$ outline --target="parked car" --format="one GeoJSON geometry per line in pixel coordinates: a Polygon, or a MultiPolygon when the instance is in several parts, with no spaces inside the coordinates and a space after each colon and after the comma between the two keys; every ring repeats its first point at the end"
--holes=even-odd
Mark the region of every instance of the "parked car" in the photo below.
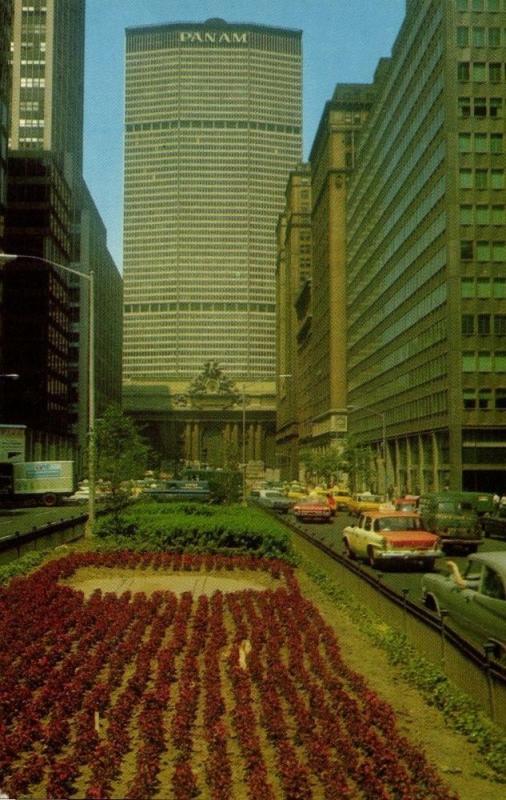
{"type": "Polygon", "coordinates": [[[159,502],[184,501],[200,501],[206,503],[211,499],[211,494],[208,482],[202,481],[168,480],[163,480],[157,482],[155,487],[146,489],[142,494],[159,502]]]}
{"type": "Polygon", "coordinates": [[[282,513],[287,513],[292,506],[294,501],[291,500],[285,495],[280,492],[273,489],[253,489],[250,493],[250,498],[258,504],[282,513]]]}
{"type": "Polygon", "coordinates": [[[295,503],[292,510],[296,518],[301,521],[315,521],[326,522],[331,521],[331,511],[325,499],[316,495],[310,495],[301,499],[295,503]]]}
{"type": "Polygon", "coordinates": [[[419,502],[419,510],[423,525],[426,529],[435,533],[440,537],[443,550],[447,553],[457,551],[467,554],[476,552],[482,539],[477,512],[471,501],[466,497],[466,493],[444,491],[421,495],[419,502]]]}
{"type": "Polygon", "coordinates": [[[354,494],[349,505],[349,512],[358,517],[362,512],[378,510],[380,505],[383,501],[382,497],[378,495],[374,495],[369,492],[354,494]]]}
{"type": "Polygon", "coordinates": [[[81,486],[71,495],[63,498],[63,502],[67,504],[88,504],[90,495],[89,485],[81,486]]]}
{"type": "Polygon", "coordinates": [[[501,538],[506,538],[506,507],[499,507],[495,513],[481,517],[480,522],[480,526],[483,533],[484,537],[501,538]]]}
{"type": "Polygon", "coordinates": [[[360,558],[368,561],[371,566],[395,562],[406,562],[423,564],[424,568],[429,570],[434,567],[435,559],[443,554],[440,548],[438,536],[423,529],[419,515],[412,512],[401,512],[393,511],[388,513],[372,511],[361,514],[357,522],[346,527],[343,532],[343,541],[347,554],[352,558],[360,558]]]}
{"type": "Polygon", "coordinates": [[[450,574],[427,574],[422,577],[422,597],[426,606],[439,614],[443,608],[455,622],[463,624],[483,640],[488,637],[495,638],[506,645],[506,551],[484,552],[468,556],[466,567],[461,574],[456,564],[450,561],[446,563],[450,566],[450,574]]]}
{"type": "Polygon", "coordinates": [[[335,500],[336,506],[336,510],[343,511],[349,511],[352,500],[352,496],[344,490],[340,489],[332,489],[329,490],[332,494],[335,500]]]}
{"type": "Polygon", "coordinates": [[[462,492],[462,495],[465,500],[470,502],[473,507],[476,511],[479,517],[483,516],[485,514],[493,513],[495,509],[494,498],[493,493],[465,491],[467,492],[462,492]]]}

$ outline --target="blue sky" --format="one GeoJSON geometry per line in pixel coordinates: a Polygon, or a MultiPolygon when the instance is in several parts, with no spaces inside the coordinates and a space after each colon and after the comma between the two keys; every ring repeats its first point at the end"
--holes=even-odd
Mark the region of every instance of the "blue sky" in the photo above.
{"type": "Polygon", "coordinates": [[[84,157],[84,172],[88,185],[107,228],[109,248],[117,264],[121,269],[122,259],[124,33],[125,27],[179,21],[203,21],[212,17],[222,17],[228,21],[251,22],[303,30],[303,64],[304,158],[308,155],[325,102],[330,98],[337,82],[371,82],[379,57],[388,56],[404,16],[405,0],[87,0],[84,157]]]}

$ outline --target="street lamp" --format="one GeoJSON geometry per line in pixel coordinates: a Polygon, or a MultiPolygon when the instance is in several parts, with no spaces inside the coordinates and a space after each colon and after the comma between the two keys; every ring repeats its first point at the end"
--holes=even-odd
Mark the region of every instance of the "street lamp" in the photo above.
{"type": "Polygon", "coordinates": [[[56,268],[83,278],[89,282],[89,328],[88,361],[88,475],[89,486],[88,519],[85,533],[86,537],[92,536],[95,519],[95,413],[95,361],[94,357],[95,343],[95,306],[94,271],[84,272],[53,261],[44,257],[21,254],[12,254],[0,252],[0,266],[3,266],[11,261],[19,259],[41,262],[56,268]]]}
{"type": "Polygon", "coordinates": [[[383,472],[384,494],[387,495],[387,448],[386,425],[386,412],[380,411],[349,405],[347,407],[347,411],[364,411],[367,416],[374,415],[381,417],[382,421],[382,438],[383,472]]]}

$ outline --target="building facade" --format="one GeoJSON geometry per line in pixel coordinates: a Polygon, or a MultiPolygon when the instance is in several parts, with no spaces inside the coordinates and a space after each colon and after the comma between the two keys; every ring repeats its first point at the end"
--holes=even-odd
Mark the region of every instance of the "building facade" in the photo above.
{"type": "MultiPolygon", "coordinates": [[[[253,413],[254,396],[270,394],[270,414],[274,422],[275,358],[275,310],[276,220],[283,206],[283,194],[289,172],[301,159],[301,32],[255,25],[230,24],[215,18],[204,23],[188,23],[129,29],[126,36],[126,94],[124,272],[125,289],[124,356],[125,399],[144,396],[149,385],[154,393],[166,390],[170,398],[189,386],[207,362],[217,363],[231,379],[249,386],[248,414],[253,413]]],[[[170,402],[163,412],[175,413],[170,402]]]]}
{"type": "Polygon", "coordinates": [[[277,299],[277,340],[276,344],[277,366],[276,450],[281,475],[285,478],[299,479],[299,440],[301,433],[302,408],[308,389],[308,383],[312,384],[311,369],[304,357],[307,352],[308,328],[311,324],[307,313],[301,318],[300,309],[301,295],[309,295],[307,289],[311,280],[312,245],[311,218],[311,172],[308,164],[302,164],[290,173],[286,190],[285,211],[280,215],[277,228],[277,239],[278,255],[276,277],[277,299]]]}
{"type": "Polygon", "coordinates": [[[0,249],[2,248],[5,225],[5,219],[7,188],[7,151],[9,127],[11,83],[10,70],[10,46],[12,15],[12,0],[0,0],[0,249]]]}
{"type": "Polygon", "coordinates": [[[499,0],[432,0],[426,3],[410,2],[389,62],[383,64],[376,77],[377,98],[357,149],[357,164],[351,179],[347,210],[347,247],[348,381],[351,432],[363,443],[374,446],[379,471],[386,466],[386,480],[399,490],[421,491],[446,487],[506,490],[506,276],[504,147],[506,8],[499,0]]]}
{"type": "MultiPolygon", "coordinates": [[[[11,86],[9,195],[12,203],[7,212],[6,251],[20,256],[31,255],[41,259],[27,277],[36,282],[35,269],[55,272],[52,281],[66,286],[67,317],[70,322],[65,361],[67,392],[67,409],[59,428],[60,435],[65,436],[76,460],[80,463],[85,450],[88,425],[89,387],[88,365],[90,282],[55,266],[49,267],[46,260],[87,275],[93,270],[95,277],[95,405],[98,414],[111,402],[121,402],[122,281],[107,248],[106,231],[82,175],[85,0],[13,0],[11,86]],[[40,223],[45,214],[47,225],[40,223]],[[62,203],[63,184],[65,199],[62,203]]],[[[37,421],[42,428],[28,433],[39,441],[48,441],[49,429],[44,428],[42,415],[37,421]]],[[[22,269],[23,262],[21,258],[9,266],[9,280],[14,281],[14,269],[22,269]]],[[[21,388],[21,380],[9,388],[15,406],[15,393],[21,388]]],[[[49,320],[56,307],[50,300],[45,313],[49,320]]],[[[50,296],[45,292],[40,301],[50,296]]]]}
{"type": "Polygon", "coordinates": [[[368,84],[337,84],[331,100],[326,103],[310,153],[309,165],[303,173],[295,171],[291,173],[287,191],[287,203],[278,228],[278,289],[281,297],[278,306],[278,347],[279,371],[293,373],[295,380],[281,380],[278,395],[277,439],[282,459],[289,459],[292,477],[298,477],[296,464],[307,450],[324,450],[341,442],[347,431],[346,345],[346,295],[345,288],[347,183],[353,169],[359,133],[368,115],[374,95],[374,89],[368,84]]]}

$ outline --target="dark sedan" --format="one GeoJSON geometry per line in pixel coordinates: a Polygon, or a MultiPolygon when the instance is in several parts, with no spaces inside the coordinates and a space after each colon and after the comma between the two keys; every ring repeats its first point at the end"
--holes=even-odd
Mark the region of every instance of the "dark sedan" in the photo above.
{"type": "Polygon", "coordinates": [[[506,507],[501,507],[494,514],[481,517],[480,524],[484,537],[499,538],[506,538],[506,507]]]}

